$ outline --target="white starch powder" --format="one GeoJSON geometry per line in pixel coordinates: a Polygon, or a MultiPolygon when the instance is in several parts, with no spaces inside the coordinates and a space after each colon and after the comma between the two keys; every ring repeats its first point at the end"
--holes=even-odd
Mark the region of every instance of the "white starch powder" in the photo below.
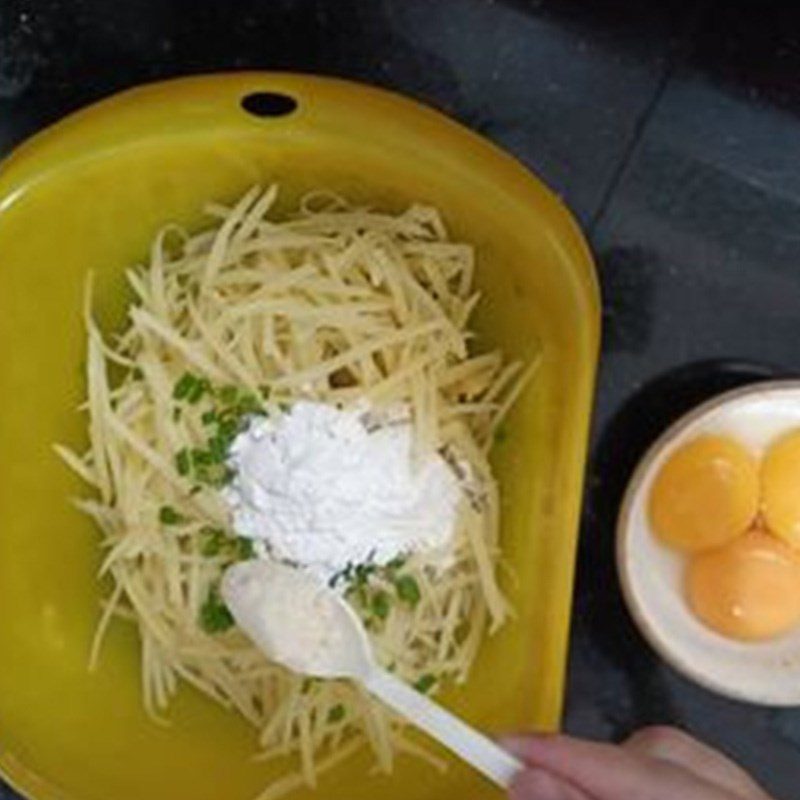
{"type": "Polygon", "coordinates": [[[443,458],[436,453],[420,463],[412,457],[413,431],[409,422],[393,422],[380,427],[368,426],[364,409],[342,410],[324,403],[301,401],[277,418],[253,417],[248,427],[234,441],[228,462],[236,474],[224,496],[231,509],[235,533],[263,542],[272,557],[306,567],[324,579],[351,565],[369,562],[383,564],[407,552],[443,548],[453,539],[461,490],[456,476],[443,458]]]}
{"type": "Polygon", "coordinates": [[[267,656],[297,672],[323,676],[336,674],[337,654],[347,650],[346,630],[340,623],[341,613],[336,597],[327,587],[307,572],[272,561],[257,559],[237,563],[227,569],[222,580],[221,591],[224,601],[233,614],[238,625],[267,656]]]}

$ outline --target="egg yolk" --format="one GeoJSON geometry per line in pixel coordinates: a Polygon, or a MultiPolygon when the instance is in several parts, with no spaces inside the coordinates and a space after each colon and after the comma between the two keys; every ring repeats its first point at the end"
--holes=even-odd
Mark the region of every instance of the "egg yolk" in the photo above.
{"type": "Polygon", "coordinates": [[[762,509],[767,526],[775,534],[796,547],[800,547],[800,431],[795,431],[778,440],[768,451],[762,464],[762,509]]]}
{"type": "Polygon", "coordinates": [[[710,435],[700,437],[679,448],[667,461],[655,479],[649,499],[649,512],[652,527],[659,538],[672,547],[688,552],[695,552],[719,546],[740,535],[750,527],[758,513],[759,487],[757,462],[743,446],[730,438],[710,435]]]}
{"type": "Polygon", "coordinates": [[[690,606],[696,616],[710,628],[727,637],[748,641],[768,639],[786,632],[800,622],[800,559],[794,550],[778,539],[762,531],[752,531],[722,547],[693,556],[689,563],[686,578],[686,589],[690,606]]]}

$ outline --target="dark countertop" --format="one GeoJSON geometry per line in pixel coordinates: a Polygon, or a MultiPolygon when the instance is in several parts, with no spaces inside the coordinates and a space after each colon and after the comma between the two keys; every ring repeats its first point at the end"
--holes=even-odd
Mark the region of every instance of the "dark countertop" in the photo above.
{"type": "MultiPolygon", "coordinates": [[[[723,1],[631,3],[499,0],[242,0],[235,4],[203,0],[154,3],[150,0],[0,0],[0,156],[33,131],[90,101],[140,82],[182,74],[241,68],[285,69],[336,74],[395,88],[437,106],[506,147],[562,194],[587,230],[598,260],[605,301],[605,332],[576,594],[566,728],[577,734],[613,739],[649,722],[677,723],[741,760],[780,800],[800,797],[800,710],[763,710],[718,698],[687,682],[661,663],[642,641],[623,608],[611,562],[614,517],[624,483],[638,455],[658,431],[684,409],[716,391],[755,379],[800,372],[800,10],[784,3],[723,1]]],[[[0,800],[16,797],[0,785],[0,800]]]]}

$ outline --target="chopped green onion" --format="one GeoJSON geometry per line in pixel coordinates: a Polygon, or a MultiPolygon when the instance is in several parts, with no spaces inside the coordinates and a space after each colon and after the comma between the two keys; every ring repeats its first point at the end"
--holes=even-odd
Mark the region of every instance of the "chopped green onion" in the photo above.
{"type": "Polygon", "coordinates": [[[175,464],[178,474],[185,477],[190,472],[191,466],[191,460],[189,450],[186,448],[182,448],[175,456],[175,464]]]}
{"type": "Polygon", "coordinates": [[[236,409],[239,415],[245,415],[255,413],[261,410],[262,406],[261,402],[257,396],[247,392],[240,397],[236,406],[236,409]]]}
{"type": "Polygon", "coordinates": [[[201,420],[202,424],[206,425],[210,425],[214,423],[217,419],[217,413],[214,409],[204,412],[201,416],[201,420]]]}
{"type": "Polygon", "coordinates": [[[220,421],[217,429],[219,438],[221,437],[231,443],[235,438],[239,431],[240,424],[238,420],[234,419],[225,419],[220,421]]]}
{"type": "Polygon", "coordinates": [[[342,703],[335,705],[328,711],[327,720],[330,723],[336,723],[342,721],[347,713],[344,705],[342,703]]]}
{"type": "Polygon", "coordinates": [[[331,588],[335,588],[339,582],[343,577],[343,571],[339,571],[331,576],[328,580],[328,586],[331,588]]]}
{"type": "Polygon", "coordinates": [[[198,379],[192,374],[186,371],[176,383],[173,390],[173,398],[176,400],[182,400],[186,398],[198,382],[198,379]]]}
{"type": "Polygon", "coordinates": [[[347,592],[355,592],[358,602],[362,608],[369,608],[369,600],[367,592],[364,586],[358,586],[356,587],[351,587],[347,592]]]}
{"type": "Polygon", "coordinates": [[[209,382],[205,379],[200,379],[195,381],[195,382],[187,394],[186,397],[187,402],[193,405],[197,404],[201,400],[203,396],[210,388],[209,382]]]}
{"type": "Polygon", "coordinates": [[[227,405],[232,405],[236,402],[238,395],[238,388],[234,385],[227,385],[220,388],[217,392],[218,399],[223,403],[227,405]]]}
{"type": "Polygon", "coordinates": [[[228,484],[233,479],[235,472],[230,468],[223,464],[216,464],[212,465],[198,467],[195,474],[196,479],[201,483],[217,488],[220,488],[228,484]]]}
{"type": "Polygon", "coordinates": [[[393,559],[386,564],[386,570],[390,572],[396,571],[400,569],[404,566],[408,559],[404,556],[398,556],[393,559]]]}
{"type": "Polygon", "coordinates": [[[237,557],[241,560],[249,560],[254,558],[255,554],[253,541],[251,539],[244,537],[237,537],[236,542],[236,551],[237,557]]]}
{"type": "Polygon", "coordinates": [[[197,448],[193,448],[191,451],[191,455],[192,461],[195,467],[210,466],[213,462],[211,455],[208,451],[197,448]]]}
{"type": "Polygon", "coordinates": [[[415,578],[406,574],[397,578],[394,583],[398,595],[400,599],[407,603],[414,609],[421,599],[421,594],[419,586],[415,578]]]}
{"type": "Polygon", "coordinates": [[[418,679],[414,684],[414,688],[421,693],[425,694],[433,687],[437,680],[436,676],[429,674],[425,674],[418,679]]]}
{"type": "Polygon", "coordinates": [[[166,505],[159,508],[159,519],[162,524],[167,525],[175,525],[184,521],[184,517],[171,506],[166,505]]]}
{"type": "Polygon", "coordinates": [[[383,620],[387,618],[390,610],[391,600],[389,596],[385,591],[380,590],[374,594],[371,600],[370,607],[373,614],[379,619],[383,620]]]}
{"type": "Polygon", "coordinates": [[[216,588],[212,587],[206,600],[201,607],[200,612],[200,624],[204,631],[208,633],[216,633],[225,631],[234,625],[234,619],[229,610],[220,597],[216,588]]]}
{"type": "Polygon", "coordinates": [[[227,456],[228,442],[222,436],[216,436],[208,439],[208,452],[213,463],[220,463],[224,462],[227,456]]]}
{"type": "Polygon", "coordinates": [[[352,562],[348,562],[346,567],[336,573],[329,579],[328,583],[331,588],[335,588],[340,581],[344,581],[346,583],[350,583],[353,570],[353,566],[352,562]]]}
{"type": "Polygon", "coordinates": [[[200,551],[203,556],[212,557],[220,554],[226,543],[227,538],[224,530],[210,526],[204,526],[201,530],[202,542],[200,551]]]}
{"type": "Polygon", "coordinates": [[[375,564],[369,563],[363,563],[355,566],[354,573],[355,571],[354,583],[362,586],[367,584],[371,575],[376,571],[377,567],[375,564]]]}

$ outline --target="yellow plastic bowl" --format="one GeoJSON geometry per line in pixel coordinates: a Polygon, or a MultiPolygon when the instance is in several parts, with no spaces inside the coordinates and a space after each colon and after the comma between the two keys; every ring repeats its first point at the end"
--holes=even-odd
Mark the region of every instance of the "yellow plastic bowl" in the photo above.
{"type": "MultiPolygon", "coordinates": [[[[432,110],[384,91],[335,80],[300,75],[244,73],[176,80],[129,91],[81,111],[28,141],[0,166],[0,439],[5,447],[0,486],[0,771],[10,783],[36,800],[249,800],[287,765],[254,763],[255,735],[246,723],[187,688],[181,690],[164,728],[148,720],[141,709],[137,638],[130,625],[115,622],[97,674],[87,673],[87,656],[102,593],[95,576],[101,556],[94,529],[68,502],[82,488],[52,454],[52,442],[83,443],[85,419],[74,411],[83,394],[84,335],[79,314],[85,275],[95,270],[101,321],[108,330],[121,324],[126,301],[122,269],[144,258],[155,230],[168,220],[198,226],[206,200],[232,200],[254,183],[281,182],[287,204],[308,188],[327,187],[359,200],[397,210],[413,199],[441,208],[454,236],[477,245],[479,285],[484,294],[477,325],[482,344],[500,345],[512,358],[544,354],[538,378],[516,406],[505,439],[493,454],[504,498],[503,545],[510,569],[506,583],[517,611],[516,620],[485,643],[469,684],[443,694],[444,702],[487,731],[557,727],[561,709],[579,504],[599,333],[598,291],[589,251],[568,212],[540,182],[496,147],[432,110]],[[297,110],[280,117],[254,117],[239,105],[243,96],[260,91],[285,93],[297,101],[297,110]]],[[[366,754],[324,776],[316,797],[355,800],[494,796],[492,788],[455,761],[444,776],[413,760],[400,759],[394,777],[370,776],[366,754]]]]}

